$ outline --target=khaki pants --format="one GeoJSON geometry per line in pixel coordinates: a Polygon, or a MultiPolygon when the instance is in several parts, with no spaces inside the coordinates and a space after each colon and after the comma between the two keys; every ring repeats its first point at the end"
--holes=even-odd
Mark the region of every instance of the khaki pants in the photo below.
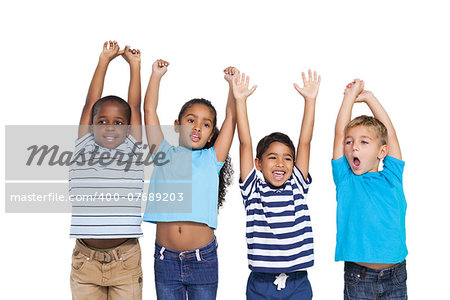
{"type": "Polygon", "coordinates": [[[139,243],[137,239],[131,239],[120,245],[111,251],[107,252],[102,252],[93,250],[87,247],[82,241],[77,239],[72,258],[72,267],[70,279],[73,300],[95,300],[142,299],[142,287],[143,283],[141,263],[141,253],[139,243]]]}

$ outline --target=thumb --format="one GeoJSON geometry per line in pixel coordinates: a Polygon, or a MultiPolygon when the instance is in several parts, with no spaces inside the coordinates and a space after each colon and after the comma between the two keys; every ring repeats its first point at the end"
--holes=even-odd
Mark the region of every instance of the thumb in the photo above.
{"type": "Polygon", "coordinates": [[[296,82],[295,84],[294,82],[294,88],[300,93],[301,93],[301,89],[296,82]]]}
{"type": "Polygon", "coordinates": [[[254,85],[251,89],[249,93],[249,96],[253,94],[254,90],[255,91],[257,87],[257,85],[254,85]]]}

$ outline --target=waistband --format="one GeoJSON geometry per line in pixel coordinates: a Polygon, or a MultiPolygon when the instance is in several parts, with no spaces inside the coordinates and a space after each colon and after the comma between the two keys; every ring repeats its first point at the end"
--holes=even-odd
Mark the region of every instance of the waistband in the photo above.
{"type": "Polygon", "coordinates": [[[391,275],[397,273],[399,270],[406,269],[406,260],[404,260],[404,261],[389,268],[378,270],[365,267],[352,262],[345,262],[345,265],[344,270],[347,272],[352,272],[358,274],[358,276],[364,279],[364,277],[368,276],[383,277],[387,275],[391,275]]]}
{"type": "Polygon", "coordinates": [[[208,244],[200,248],[192,250],[186,251],[178,251],[167,248],[163,246],[156,241],[155,242],[155,258],[158,258],[162,260],[166,258],[190,260],[194,260],[201,261],[201,256],[207,254],[211,252],[216,251],[218,245],[215,235],[213,240],[208,244]]]}
{"type": "Polygon", "coordinates": [[[77,239],[73,253],[74,256],[76,256],[80,253],[86,256],[88,260],[93,259],[103,263],[108,263],[112,261],[117,261],[126,259],[134,254],[138,251],[140,251],[139,243],[137,238],[131,238],[127,240],[127,241],[111,250],[106,252],[102,251],[97,251],[89,248],[81,239],[77,239]]]}

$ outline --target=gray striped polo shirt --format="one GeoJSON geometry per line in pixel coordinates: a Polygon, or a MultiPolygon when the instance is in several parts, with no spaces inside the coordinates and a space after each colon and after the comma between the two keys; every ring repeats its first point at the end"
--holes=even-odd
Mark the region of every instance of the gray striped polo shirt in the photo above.
{"type": "Polygon", "coordinates": [[[142,236],[141,223],[141,198],[143,190],[144,166],[136,163],[142,152],[142,146],[129,134],[125,139],[123,143],[114,149],[108,149],[96,144],[93,135],[89,133],[77,140],[73,158],[69,172],[69,193],[72,204],[72,216],[70,234],[71,238],[98,238],[102,239],[125,238],[137,238],[142,236]]]}

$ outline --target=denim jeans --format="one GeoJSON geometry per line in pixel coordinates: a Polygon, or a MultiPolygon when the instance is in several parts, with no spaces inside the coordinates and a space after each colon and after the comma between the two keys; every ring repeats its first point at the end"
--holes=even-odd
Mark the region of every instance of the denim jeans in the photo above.
{"type": "Polygon", "coordinates": [[[288,277],[285,284],[285,287],[280,290],[277,290],[277,286],[274,284],[277,274],[255,272],[251,272],[248,279],[246,295],[248,300],[256,300],[269,299],[273,300],[277,299],[290,300],[288,299],[303,300],[312,300],[312,291],[310,283],[308,279],[306,271],[297,271],[299,272],[285,273],[288,277]]]}
{"type": "Polygon", "coordinates": [[[195,250],[178,252],[164,247],[155,241],[155,261],[154,266],[156,290],[158,300],[176,300],[180,299],[199,300],[212,300],[216,299],[218,283],[218,271],[217,248],[216,237],[212,242],[205,246],[195,250]]]}
{"type": "Polygon", "coordinates": [[[344,294],[344,300],[370,299],[377,300],[407,299],[407,292],[406,281],[407,277],[406,266],[406,261],[403,262],[391,268],[380,270],[376,270],[364,267],[354,263],[349,262],[345,262],[345,268],[344,279],[345,283],[344,294]]]}

